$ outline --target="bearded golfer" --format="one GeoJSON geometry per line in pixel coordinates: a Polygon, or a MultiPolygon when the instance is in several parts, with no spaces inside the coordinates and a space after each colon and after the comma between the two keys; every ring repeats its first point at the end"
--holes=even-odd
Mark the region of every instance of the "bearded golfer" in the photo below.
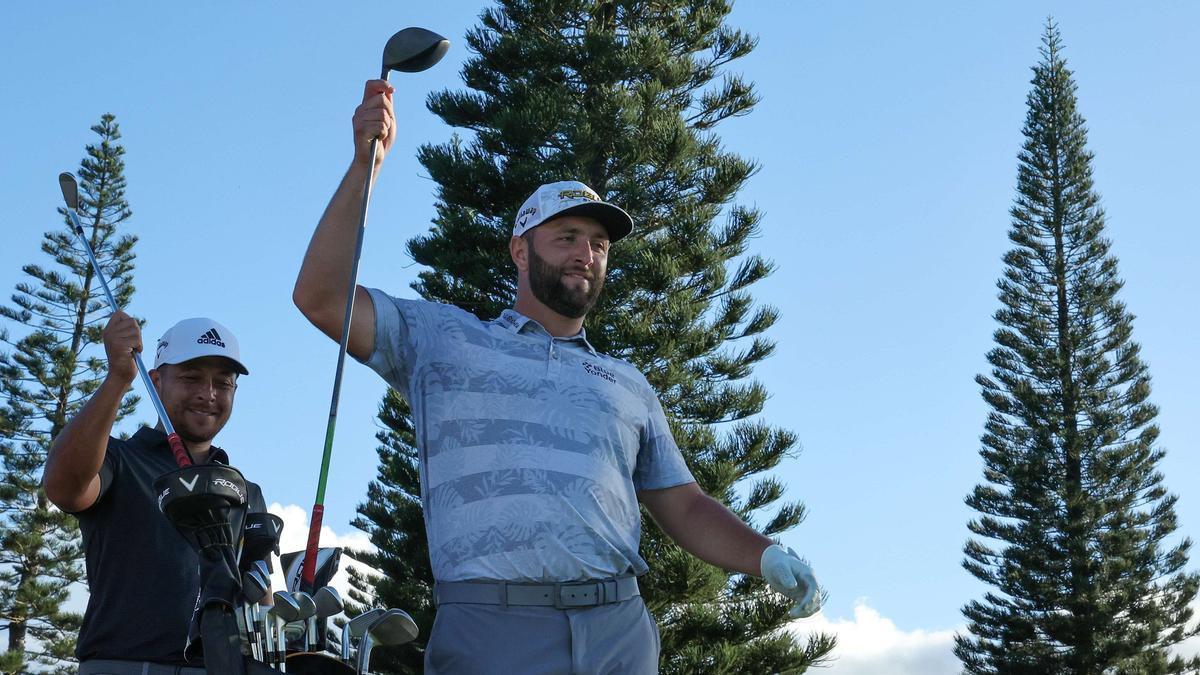
{"type": "MultiPolygon", "coordinates": [[[[348,349],[406,398],[412,408],[420,457],[421,487],[438,612],[425,654],[425,673],[656,673],[659,649],[657,629],[639,595],[637,577],[649,569],[638,553],[640,535],[639,500],[673,541],[708,563],[733,571],[765,577],[771,587],[795,601],[793,616],[809,616],[819,609],[819,591],[810,566],[754,530],[698,487],[673,439],[659,401],[643,375],[630,364],[595,351],[582,326],[604,283],[609,250],[633,230],[631,217],[580,182],[564,181],[540,186],[518,209],[508,249],[518,271],[516,304],[491,322],[450,305],[397,298],[375,289],[357,288],[348,349]]],[[[350,279],[362,191],[368,171],[371,138],[380,138],[378,163],[397,137],[389,84],[373,79],[353,117],[354,159],[313,234],[294,291],[294,302],[313,324],[334,340],[340,340],[347,290],[331,280],[350,279]]]]}

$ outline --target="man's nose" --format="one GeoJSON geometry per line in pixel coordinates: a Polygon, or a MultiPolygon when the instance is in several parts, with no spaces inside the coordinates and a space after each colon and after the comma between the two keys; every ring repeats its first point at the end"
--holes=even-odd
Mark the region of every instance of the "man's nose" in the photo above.
{"type": "Polygon", "coordinates": [[[586,266],[590,266],[594,262],[595,254],[592,248],[591,241],[586,238],[580,238],[579,243],[577,243],[575,251],[575,258],[586,266]]]}

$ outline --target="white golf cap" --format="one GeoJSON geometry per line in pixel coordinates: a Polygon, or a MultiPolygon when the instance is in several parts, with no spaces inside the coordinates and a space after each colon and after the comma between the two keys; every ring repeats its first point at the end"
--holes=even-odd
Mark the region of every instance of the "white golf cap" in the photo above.
{"type": "Polygon", "coordinates": [[[608,231],[610,241],[614,242],[630,233],[633,227],[632,218],[621,208],[601,200],[597,193],[586,185],[578,181],[562,181],[542,185],[523,203],[514,221],[513,236],[520,236],[531,229],[555,218],[568,215],[576,215],[594,218],[608,231]]]}
{"type": "Polygon", "coordinates": [[[166,331],[158,341],[154,365],[155,369],[165,364],[177,364],[201,357],[212,356],[225,357],[234,363],[238,372],[244,375],[249,373],[241,361],[238,341],[231,331],[223,325],[209,318],[189,318],[179,322],[166,331]]]}

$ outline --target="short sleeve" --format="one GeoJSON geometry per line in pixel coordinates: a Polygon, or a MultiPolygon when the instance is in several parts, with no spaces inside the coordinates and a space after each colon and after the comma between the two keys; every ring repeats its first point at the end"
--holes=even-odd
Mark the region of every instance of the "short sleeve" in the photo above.
{"type": "Polygon", "coordinates": [[[374,334],[374,351],[363,363],[380,375],[388,384],[401,393],[407,394],[416,359],[416,346],[420,340],[421,322],[414,320],[414,315],[422,301],[406,300],[393,297],[377,289],[368,289],[374,308],[375,319],[374,334]]]}
{"type": "Polygon", "coordinates": [[[637,463],[633,477],[634,487],[638,490],[649,490],[662,489],[690,483],[695,481],[673,437],[661,405],[653,390],[646,384],[646,394],[647,420],[641,434],[637,463]]]}
{"type": "Polygon", "coordinates": [[[114,483],[119,474],[120,464],[120,457],[119,450],[110,442],[106,450],[104,459],[101,466],[98,474],[100,479],[100,488],[96,499],[92,505],[79,512],[82,513],[94,508],[99,505],[114,483]]]}

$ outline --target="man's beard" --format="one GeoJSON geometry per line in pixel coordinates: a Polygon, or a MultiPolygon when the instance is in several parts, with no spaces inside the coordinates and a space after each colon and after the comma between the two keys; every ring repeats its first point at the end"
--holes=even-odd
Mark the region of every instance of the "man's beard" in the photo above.
{"type": "Polygon", "coordinates": [[[535,297],[553,311],[560,315],[575,319],[584,317],[596,303],[604,284],[604,278],[580,269],[581,274],[589,275],[588,290],[572,290],[563,283],[565,268],[550,265],[536,253],[532,241],[528,241],[529,259],[529,276],[531,290],[535,297]]]}

